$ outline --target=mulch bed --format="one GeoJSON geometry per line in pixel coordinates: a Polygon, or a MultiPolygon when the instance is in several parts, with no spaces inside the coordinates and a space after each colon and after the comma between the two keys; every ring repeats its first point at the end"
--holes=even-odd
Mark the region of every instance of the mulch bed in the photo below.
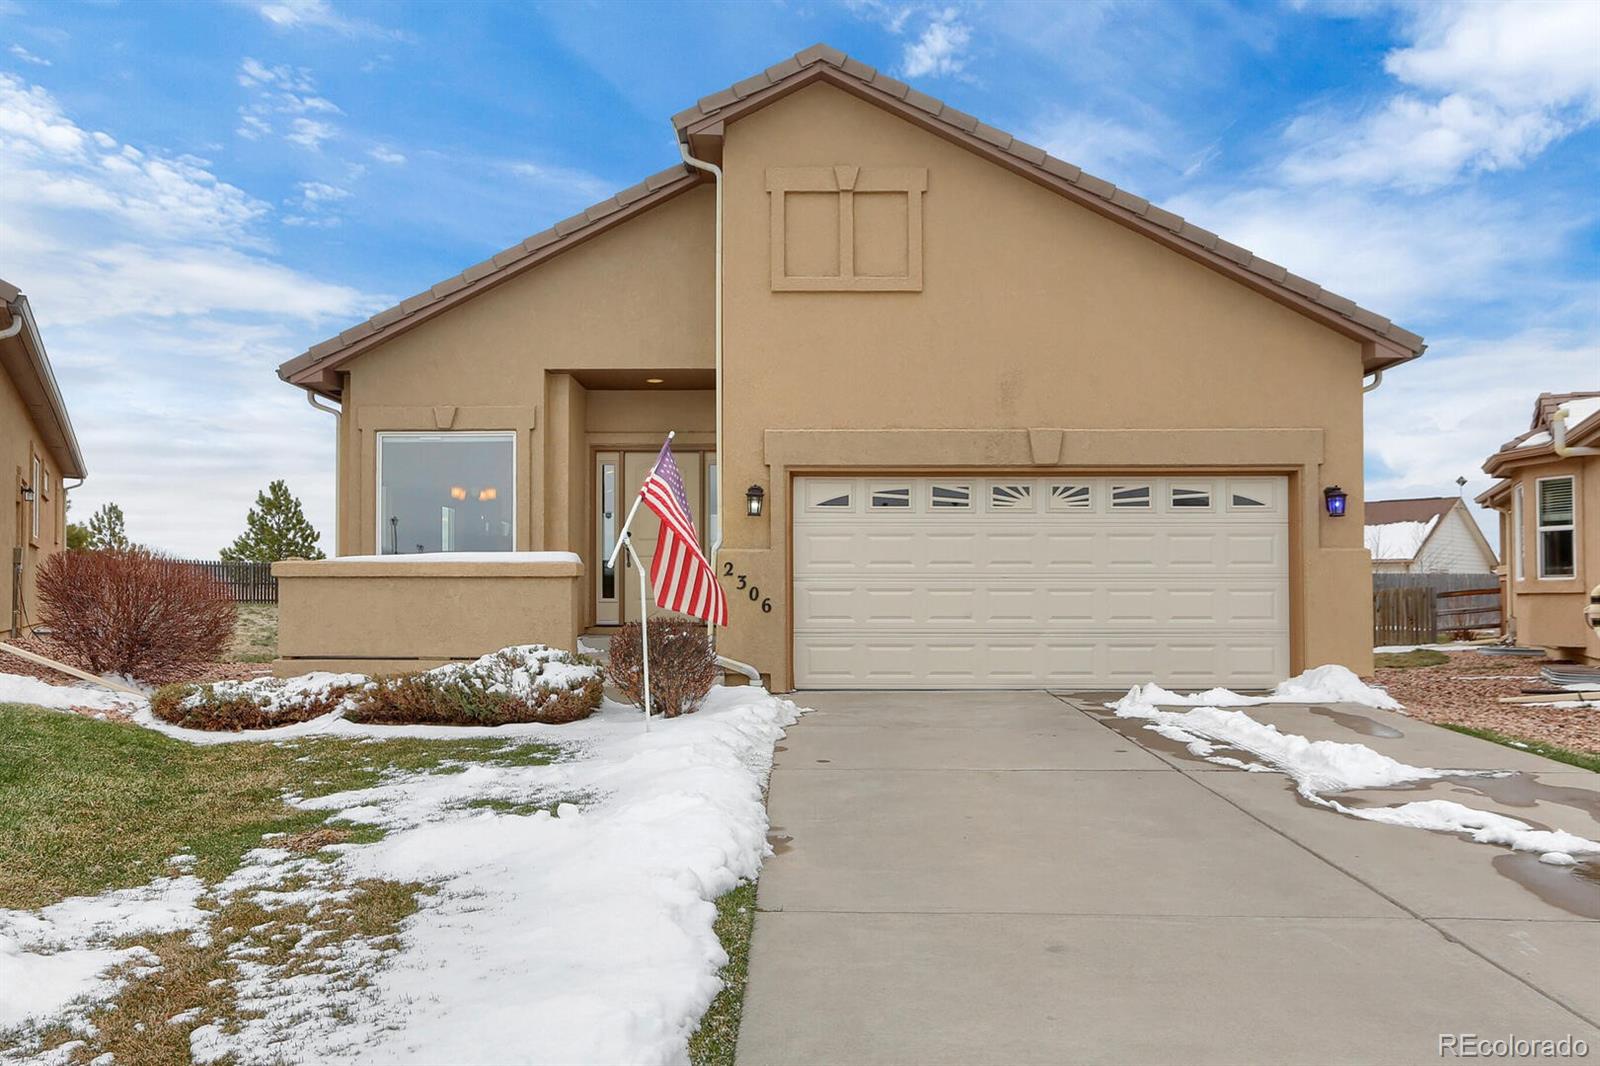
{"type": "MultiPolygon", "coordinates": [[[[187,665],[162,672],[158,675],[139,679],[144,684],[155,686],[178,682],[202,683],[225,680],[246,680],[271,675],[270,663],[207,662],[187,665]]],[[[76,683],[71,676],[0,651],[0,672],[33,677],[51,684],[62,685],[76,683]]],[[[47,637],[35,635],[12,639],[7,642],[26,650],[83,669],[87,669],[64,649],[50,641],[47,637]]]]}
{"type": "Polygon", "coordinates": [[[1437,666],[1402,669],[1377,668],[1375,681],[1401,702],[1412,716],[1431,723],[1460,725],[1491,730],[1519,738],[1540,741],[1577,751],[1600,753],[1600,707],[1555,708],[1532,705],[1500,704],[1498,697],[1519,695],[1524,687],[1547,687],[1538,677],[1540,668],[1552,660],[1484,655],[1473,652],[1451,652],[1448,663],[1437,666]]]}

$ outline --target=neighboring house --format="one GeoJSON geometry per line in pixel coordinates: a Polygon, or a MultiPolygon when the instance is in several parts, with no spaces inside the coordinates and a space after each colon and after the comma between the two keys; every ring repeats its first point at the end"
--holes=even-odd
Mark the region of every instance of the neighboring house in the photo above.
{"type": "Polygon", "coordinates": [[[34,591],[37,568],[47,555],[65,548],[66,506],[66,478],[83,479],[87,470],[27,298],[14,286],[0,279],[0,418],[0,463],[15,470],[13,486],[14,514],[0,521],[0,557],[5,568],[0,587],[4,594],[4,615],[0,622],[0,632],[15,636],[40,621],[34,591]]]}
{"type": "MultiPolygon", "coordinates": [[[[1114,687],[1154,678],[1170,684],[1260,686],[1321,662],[1371,669],[1370,559],[1362,543],[1362,378],[1420,355],[1422,338],[1209,232],[823,45],[713,94],[673,119],[681,149],[722,169],[724,200],[707,170],[676,165],[286,362],[281,378],[339,406],[338,554],[406,557],[278,564],[284,605],[280,669],[463,656],[508,633],[558,639],[639,616],[637,573],[604,569],[633,496],[669,429],[696,516],[732,601],[718,649],[788,687],[1114,687]],[[527,600],[494,590],[554,582],[557,620],[495,629],[488,620],[527,600]],[[428,558],[443,551],[569,551],[577,556],[508,556],[501,582],[479,558],[428,558]],[[1340,485],[1350,496],[1345,516],[1329,515],[1324,492],[1340,485]]],[[[639,540],[647,561],[655,522],[642,514],[639,540]]]]}
{"type": "Polygon", "coordinates": [[[1366,501],[1364,538],[1367,549],[1372,554],[1374,572],[1405,573],[1492,573],[1499,561],[1462,498],[1440,497],[1374,501],[1366,501]]]}
{"type": "Polygon", "coordinates": [[[1500,512],[1508,623],[1519,644],[1542,647],[1561,657],[1600,663],[1600,635],[1586,624],[1583,614],[1593,588],[1600,584],[1600,391],[1539,395],[1529,431],[1507,443],[1485,461],[1483,470],[1500,479],[1477,501],[1500,512]]]}

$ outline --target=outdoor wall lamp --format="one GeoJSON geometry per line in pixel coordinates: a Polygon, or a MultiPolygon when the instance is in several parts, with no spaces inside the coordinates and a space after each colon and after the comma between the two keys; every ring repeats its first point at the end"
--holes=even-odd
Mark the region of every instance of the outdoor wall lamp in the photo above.
{"type": "Polygon", "coordinates": [[[758,517],[763,513],[764,491],[759,484],[752,484],[746,492],[747,510],[747,516],[758,517]]]}
{"type": "MultiPolygon", "coordinates": [[[[22,489],[22,499],[26,502],[33,502],[35,499],[35,491],[33,487],[29,485],[24,485],[22,489]]],[[[759,508],[757,511],[752,513],[759,513],[759,508]]]]}
{"type": "Polygon", "coordinates": [[[1332,517],[1341,517],[1345,515],[1348,495],[1339,485],[1334,485],[1324,489],[1325,503],[1327,514],[1332,517]]]}

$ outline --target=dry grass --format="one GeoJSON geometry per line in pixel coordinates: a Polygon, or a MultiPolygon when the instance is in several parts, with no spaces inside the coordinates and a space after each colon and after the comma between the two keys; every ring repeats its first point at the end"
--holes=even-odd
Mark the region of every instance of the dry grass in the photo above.
{"type": "Polygon", "coordinates": [[[278,604],[241,603],[236,605],[237,617],[233,634],[225,654],[229,661],[251,663],[268,663],[277,657],[278,617],[278,604]]]}

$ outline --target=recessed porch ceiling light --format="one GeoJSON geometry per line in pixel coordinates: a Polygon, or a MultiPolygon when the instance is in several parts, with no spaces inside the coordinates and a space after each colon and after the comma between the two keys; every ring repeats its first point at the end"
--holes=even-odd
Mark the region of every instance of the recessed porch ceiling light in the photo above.
{"type": "Polygon", "coordinates": [[[647,384],[663,384],[664,379],[657,377],[653,377],[645,379],[647,384]]]}

